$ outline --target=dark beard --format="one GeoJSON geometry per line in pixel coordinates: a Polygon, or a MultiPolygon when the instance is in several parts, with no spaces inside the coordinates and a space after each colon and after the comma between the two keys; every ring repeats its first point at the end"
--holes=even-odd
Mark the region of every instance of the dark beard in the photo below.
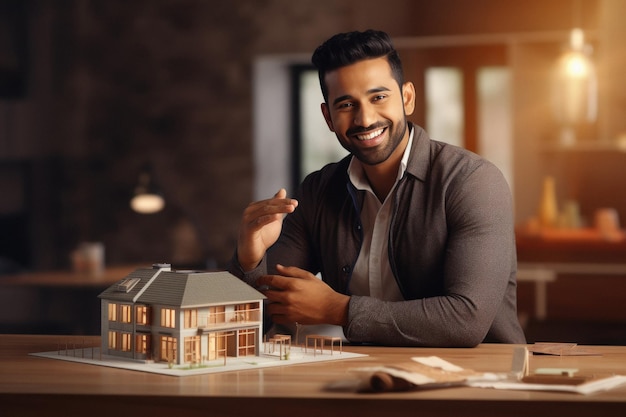
{"type": "Polygon", "coordinates": [[[345,149],[356,157],[360,161],[364,164],[369,165],[376,165],[386,161],[402,141],[408,125],[405,118],[404,121],[398,124],[393,124],[385,125],[382,123],[378,123],[367,128],[351,129],[345,133],[349,137],[352,135],[382,128],[388,129],[389,139],[383,146],[364,150],[361,148],[354,148],[351,146],[346,146],[341,140],[340,142],[345,149]]]}

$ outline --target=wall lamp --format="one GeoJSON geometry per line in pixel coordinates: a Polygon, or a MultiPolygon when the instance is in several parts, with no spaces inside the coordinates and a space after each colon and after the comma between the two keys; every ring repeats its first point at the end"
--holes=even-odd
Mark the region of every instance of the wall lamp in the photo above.
{"type": "Polygon", "coordinates": [[[577,28],[572,30],[568,47],[560,57],[557,63],[556,86],[559,90],[559,110],[557,114],[562,123],[574,123],[582,121],[594,121],[597,114],[597,80],[595,66],[591,58],[591,46],[585,43],[583,31],[577,28]]]}
{"type": "Polygon", "coordinates": [[[576,128],[582,124],[595,122],[597,118],[598,106],[598,85],[596,70],[592,57],[593,47],[586,42],[583,30],[576,25],[581,13],[581,4],[579,0],[575,5],[573,13],[575,22],[570,33],[569,41],[564,50],[558,59],[554,72],[552,91],[552,97],[554,114],[557,121],[561,125],[560,140],[561,145],[573,145],[577,139],[576,128]]]}

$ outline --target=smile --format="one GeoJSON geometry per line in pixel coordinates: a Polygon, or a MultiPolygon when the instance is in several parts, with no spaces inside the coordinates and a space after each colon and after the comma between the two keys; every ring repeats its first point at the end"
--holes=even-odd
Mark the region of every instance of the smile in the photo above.
{"type": "Polygon", "coordinates": [[[366,134],[355,135],[355,136],[358,140],[363,141],[371,140],[381,135],[385,130],[385,128],[381,128],[366,134]]]}

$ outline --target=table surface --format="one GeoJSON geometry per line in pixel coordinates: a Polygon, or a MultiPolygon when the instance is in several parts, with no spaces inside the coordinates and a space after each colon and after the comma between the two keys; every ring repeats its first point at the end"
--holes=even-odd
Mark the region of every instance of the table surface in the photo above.
{"type": "MultiPolygon", "coordinates": [[[[129,415],[157,416],[162,415],[283,415],[351,416],[384,415],[485,416],[489,415],[526,416],[626,415],[626,386],[591,395],[551,392],[515,391],[461,387],[404,392],[378,393],[362,393],[326,389],[331,383],[355,379],[351,368],[407,362],[413,356],[438,356],[462,367],[480,371],[506,372],[510,370],[514,345],[483,344],[475,348],[400,348],[358,346],[343,346],[344,351],[367,354],[368,356],[344,360],[191,376],[175,377],[37,357],[27,354],[56,350],[60,342],[99,343],[99,336],[84,336],[0,335],[0,402],[3,416],[78,415],[117,415],[124,410],[129,415]]],[[[543,367],[575,368],[586,374],[626,374],[626,346],[593,346],[602,356],[560,356],[535,355],[530,358],[530,370],[543,367]]]]}

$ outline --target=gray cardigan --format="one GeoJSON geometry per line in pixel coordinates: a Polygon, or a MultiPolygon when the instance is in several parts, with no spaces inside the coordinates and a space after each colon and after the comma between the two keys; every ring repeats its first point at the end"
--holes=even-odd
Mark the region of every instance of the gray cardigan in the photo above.
{"type": "MultiPolygon", "coordinates": [[[[389,241],[390,264],[399,287],[406,301],[390,302],[364,296],[351,296],[345,335],[350,342],[405,346],[471,347],[483,342],[525,343],[525,338],[517,317],[516,306],[516,255],[511,192],[502,174],[493,164],[466,150],[430,139],[422,128],[414,125],[414,138],[406,172],[393,193],[393,211],[389,241]]],[[[254,270],[244,274],[234,261],[230,271],[252,284],[261,275],[274,272],[275,263],[303,268],[315,274],[321,272],[322,279],[335,290],[347,294],[352,271],[358,256],[362,239],[359,215],[363,194],[353,187],[347,176],[349,157],[329,165],[305,178],[294,197],[300,201],[297,210],[285,218],[280,238],[268,251],[262,263],[254,270]]]]}

